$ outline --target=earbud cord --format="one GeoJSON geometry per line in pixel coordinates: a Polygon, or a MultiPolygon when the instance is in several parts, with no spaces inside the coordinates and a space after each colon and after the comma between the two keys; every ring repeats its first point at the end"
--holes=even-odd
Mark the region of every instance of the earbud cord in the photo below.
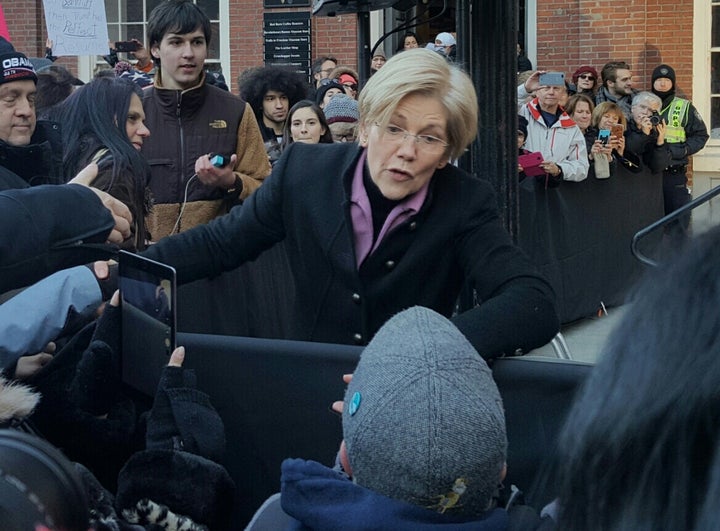
{"type": "Polygon", "coordinates": [[[179,225],[183,215],[187,202],[189,185],[191,181],[198,177],[196,172],[187,182],[185,187],[184,196],[180,211],[178,217],[172,230],[168,235],[174,235],[179,228],[179,225]]]}

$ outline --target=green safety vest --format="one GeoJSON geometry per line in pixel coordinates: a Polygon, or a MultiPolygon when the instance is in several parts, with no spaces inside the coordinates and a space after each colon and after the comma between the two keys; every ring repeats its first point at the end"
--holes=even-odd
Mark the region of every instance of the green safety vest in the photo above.
{"type": "Polygon", "coordinates": [[[675,97],[670,104],[666,108],[661,111],[664,116],[667,110],[667,125],[665,141],[669,143],[682,143],[686,141],[686,134],[683,124],[687,122],[687,117],[690,105],[689,101],[681,98],[675,97]]]}

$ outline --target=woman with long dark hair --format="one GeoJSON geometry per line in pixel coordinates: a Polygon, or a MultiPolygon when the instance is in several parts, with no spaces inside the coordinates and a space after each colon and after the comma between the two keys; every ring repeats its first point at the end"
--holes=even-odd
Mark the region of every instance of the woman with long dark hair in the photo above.
{"type": "Polygon", "coordinates": [[[91,186],[107,192],[127,205],[133,216],[132,236],[121,245],[132,250],[145,249],[148,236],[145,224],[145,215],[149,212],[150,204],[147,189],[149,167],[140,153],[143,141],[151,133],[144,124],[145,115],[142,108],[141,89],[129,80],[111,77],[100,77],[76,90],[63,104],[58,118],[62,125],[64,149],[63,163],[64,175],[69,178],[75,175],[90,162],[96,162],[99,167],[98,175],[91,186]]]}
{"type": "Polygon", "coordinates": [[[294,142],[315,143],[333,143],[332,134],[326,120],[323,110],[313,102],[309,100],[302,100],[290,108],[284,129],[283,148],[294,142]]]}

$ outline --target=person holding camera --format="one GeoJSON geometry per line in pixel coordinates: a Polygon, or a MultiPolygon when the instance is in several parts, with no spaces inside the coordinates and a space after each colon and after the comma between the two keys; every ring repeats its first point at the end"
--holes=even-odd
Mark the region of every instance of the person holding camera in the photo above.
{"type": "MultiPolygon", "coordinates": [[[[666,124],[665,140],[672,156],[670,163],[663,171],[664,210],[666,215],[686,204],[692,199],[687,184],[687,168],[689,157],[703,148],[709,137],[706,125],[697,110],[689,100],[676,96],[676,78],[674,69],[668,65],[662,64],[654,69],[652,76],[652,92],[662,100],[660,114],[666,124]]],[[[667,226],[678,238],[684,238],[689,227],[690,216],[683,216],[678,222],[667,226]]]]}
{"type": "Polygon", "coordinates": [[[651,92],[643,91],[633,97],[631,108],[632,119],[628,121],[628,127],[626,131],[626,148],[641,156],[643,162],[653,174],[659,174],[670,164],[671,156],[670,151],[665,141],[666,129],[666,124],[658,112],[662,103],[659,97],[651,92]]]}

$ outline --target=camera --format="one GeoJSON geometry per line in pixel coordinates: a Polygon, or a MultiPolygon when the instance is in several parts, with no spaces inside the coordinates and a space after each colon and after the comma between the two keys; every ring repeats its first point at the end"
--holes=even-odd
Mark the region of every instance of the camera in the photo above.
{"type": "Polygon", "coordinates": [[[661,117],[657,111],[653,111],[649,119],[651,123],[654,127],[658,125],[661,121],[661,117]]]}
{"type": "Polygon", "coordinates": [[[131,41],[116,41],[114,45],[114,50],[117,52],[133,52],[138,51],[139,47],[138,43],[131,41]]]}

